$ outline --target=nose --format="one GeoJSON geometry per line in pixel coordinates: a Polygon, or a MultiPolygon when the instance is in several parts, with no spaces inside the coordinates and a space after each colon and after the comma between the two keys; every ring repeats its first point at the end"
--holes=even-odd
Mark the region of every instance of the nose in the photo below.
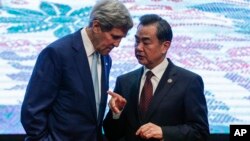
{"type": "Polygon", "coordinates": [[[121,39],[117,40],[115,40],[113,44],[115,47],[118,47],[121,41],[121,39]]]}
{"type": "Polygon", "coordinates": [[[138,50],[142,50],[143,48],[143,47],[142,43],[136,43],[135,45],[135,49],[138,50]]]}

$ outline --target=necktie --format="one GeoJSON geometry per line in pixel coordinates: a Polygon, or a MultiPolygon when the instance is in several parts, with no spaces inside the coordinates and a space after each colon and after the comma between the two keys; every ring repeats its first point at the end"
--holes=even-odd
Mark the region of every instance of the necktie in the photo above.
{"type": "Polygon", "coordinates": [[[100,99],[99,92],[99,88],[98,73],[98,68],[97,70],[98,62],[99,54],[98,52],[94,52],[93,54],[92,63],[91,70],[93,83],[95,95],[96,107],[97,112],[97,116],[98,118],[99,109],[100,99]]]}
{"type": "Polygon", "coordinates": [[[150,80],[151,78],[154,74],[150,71],[149,70],[146,74],[146,79],[144,85],[142,89],[140,101],[139,106],[142,116],[143,117],[144,117],[146,112],[147,112],[148,106],[152,98],[153,94],[153,88],[151,80],[150,80]]]}

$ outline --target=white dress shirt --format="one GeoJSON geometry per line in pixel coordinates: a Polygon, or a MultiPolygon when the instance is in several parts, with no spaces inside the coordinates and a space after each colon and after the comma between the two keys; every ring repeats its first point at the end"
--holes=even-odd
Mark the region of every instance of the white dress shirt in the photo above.
{"type": "MultiPolygon", "coordinates": [[[[83,42],[84,48],[86,52],[89,64],[90,69],[91,68],[92,62],[93,54],[95,51],[94,47],[87,34],[86,29],[87,28],[83,28],[81,31],[82,38],[83,42]]],[[[101,100],[101,84],[100,86],[101,82],[100,84],[101,80],[101,61],[99,56],[98,61],[98,67],[97,65],[98,73],[98,80],[99,94],[99,98],[97,98],[101,100]]],[[[100,101],[96,101],[96,107],[98,107],[99,107],[100,103],[100,101]]],[[[100,108],[96,108],[98,109],[100,108]]]]}
{"type": "Polygon", "coordinates": [[[140,86],[139,96],[138,100],[140,101],[141,93],[143,87],[146,79],[146,74],[149,70],[150,71],[154,74],[151,78],[151,80],[153,87],[153,96],[154,94],[154,93],[158,85],[160,80],[168,65],[168,63],[167,59],[164,59],[162,62],[152,69],[150,70],[144,66],[144,71],[141,79],[140,86]]]}
{"type": "MultiPolygon", "coordinates": [[[[153,95],[158,85],[160,80],[164,73],[168,65],[168,63],[167,59],[164,59],[162,62],[152,69],[151,70],[147,69],[144,65],[144,71],[141,79],[140,86],[139,96],[138,101],[139,99],[138,103],[140,100],[140,99],[142,88],[144,84],[146,79],[146,75],[147,71],[153,71],[151,72],[155,75],[151,77],[151,81],[153,86],[153,95]]],[[[113,119],[119,119],[120,116],[122,111],[121,112],[116,114],[116,113],[113,112],[113,119]]]]}

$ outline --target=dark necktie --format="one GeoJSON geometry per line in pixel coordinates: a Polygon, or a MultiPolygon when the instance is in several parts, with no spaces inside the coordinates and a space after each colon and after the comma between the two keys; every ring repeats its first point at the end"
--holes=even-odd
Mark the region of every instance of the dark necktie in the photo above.
{"type": "Polygon", "coordinates": [[[151,78],[154,74],[150,71],[149,70],[146,74],[146,79],[144,85],[142,89],[140,101],[139,106],[142,116],[143,117],[144,117],[146,112],[147,112],[148,108],[148,106],[152,98],[153,94],[153,88],[151,80],[150,80],[151,78]]]}

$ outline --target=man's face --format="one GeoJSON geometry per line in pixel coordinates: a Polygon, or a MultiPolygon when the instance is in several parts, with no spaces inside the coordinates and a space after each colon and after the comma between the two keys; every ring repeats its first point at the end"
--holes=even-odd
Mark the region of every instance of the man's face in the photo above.
{"type": "Polygon", "coordinates": [[[113,28],[112,30],[103,32],[100,27],[98,22],[97,25],[94,27],[95,37],[94,36],[95,39],[93,44],[95,48],[100,54],[105,55],[109,54],[111,50],[115,47],[118,47],[120,43],[122,38],[126,36],[127,32],[128,31],[125,31],[121,28],[113,28]]]}
{"type": "Polygon", "coordinates": [[[170,45],[170,42],[168,41],[160,42],[157,37],[156,34],[157,29],[155,24],[150,24],[152,25],[145,25],[147,26],[140,25],[137,29],[137,31],[135,37],[135,55],[139,63],[146,66],[147,68],[151,69],[161,63],[166,56],[166,53],[170,45]]]}

